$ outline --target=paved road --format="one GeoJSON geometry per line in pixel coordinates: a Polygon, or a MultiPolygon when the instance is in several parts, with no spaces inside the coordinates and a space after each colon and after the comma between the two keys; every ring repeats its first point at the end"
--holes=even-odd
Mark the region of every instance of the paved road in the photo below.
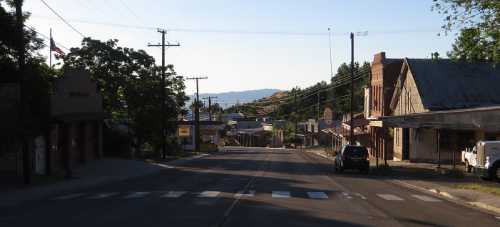
{"type": "Polygon", "coordinates": [[[168,169],[159,174],[132,180],[97,187],[81,191],[72,191],[41,200],[28,202],[18,206],[0,208],[0,226],[164,226],[363,226],[500,226],[500,220],[494,216],[448,202],[436,197],[400,187],[387,181],[356,173],[332,174],[330,162],[318,156],[298,151],[271,149],[239,149],[208,156],[168,169]]]}

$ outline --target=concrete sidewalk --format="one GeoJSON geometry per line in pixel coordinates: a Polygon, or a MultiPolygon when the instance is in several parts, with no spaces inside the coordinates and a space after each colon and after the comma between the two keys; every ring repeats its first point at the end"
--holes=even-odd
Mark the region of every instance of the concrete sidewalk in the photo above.
{"type": "MultiPolygon", "coordinates": [[[[437,195],[453,202],[468,206],[476,207],[496,214],[500,214],[500,196],[490,193],[477,190],[467,189],[462,189],[463,186],[472,185],[477,185],[487,187],[496,188],[500,188],[500,183],[482,180],[477,176],[463,172],[464,165],[457,165],[454,171],[451,165],[441,165],[441,169],[436,169],[437,165],[430,163],[411,163],[407,162],[387,161],[390,169],[384,170],[376,170],[374,162],[372,159],[372,174],[383,179],[395,184],[416,190],[437,195]]],[[[324,149],[305,149],[304,151],[316,154],[325,158],[333,160],[333,156],[327,154],[324,149]]],[[[379,164],[383,164],[383,159],[379,164]]]]}
{"type": "Polygon", "coordinates": [[[191,160],[201,158],[208,154],[203,154],[165,162],[147,162],[140,160],[114,159],[108,158],[92,161],[80,166],[74,170],[72,179],[62,180],[51,184],[27,186],[18,189],[0,190],[0,206],[9,206],[16,205],[23,202],[39,199],[49,196],[72,190],[79,190],[103,184],[116,182],[145,176],[159,173],[163,170],[172,168],[176,165],[184,163],[191,160]]]}

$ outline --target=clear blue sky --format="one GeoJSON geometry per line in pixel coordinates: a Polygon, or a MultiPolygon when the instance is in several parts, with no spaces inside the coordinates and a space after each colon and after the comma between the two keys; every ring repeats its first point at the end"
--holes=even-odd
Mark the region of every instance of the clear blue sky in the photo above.
{"type": "MultiPolygon", "coordinates": [[[[160,41],[160,34],[154,29],[136,29],[85,23],[81,21],[121,24],[171,29],[167,35],[168,40],[180,42],[183,46],[167,49],[167,63],[174,64],[178,73],[187,76],[206,76],[210,78],[200,83],[201,92],[211,92],[232,91],[267,88],[289,89],[296,86],[305,87],[330,78],[329,54],[327,28],[331,27],[333,31],[333,51],[334,71],[343,62],[350,61],[350,48],[348,32],[368,31],[368,36],[356,38],[355,61],[371,61],[375,53],[385,51],[388,57],[401,57],[422,58],[429,57],[431,52],[438,51],[443,57],[450,48],[455,36],[438,36],[443,17],[430,10],[433,0],[310,0],[306,1],[292,0],[251,0],[165,0],[161,1],[103,0],[45,0],[50,5],[86,36],[104,40],[114,38],[120,39],[119,45],[146,50],[160,62],[160,49],[147,47],[147,42],[156,43],[160,41]],[[252,34],[237,32],[203,32],[203,31],[284,32],[279,34],[252,34]]],[[[79,46],[81,37],[64,24],[38,0],[25,0],[25,10],[32,12],[33,16],[27,23],[47,35],[52,26],[55,41],[67,47],[79,46]]],[[[187,80],[188,93],[194,92],[194,82],[187,80]]]]}

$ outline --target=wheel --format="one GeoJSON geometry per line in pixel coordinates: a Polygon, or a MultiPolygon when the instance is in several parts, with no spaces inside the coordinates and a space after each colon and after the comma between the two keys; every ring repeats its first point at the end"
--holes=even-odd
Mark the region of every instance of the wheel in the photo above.
{"type": "Polygon", "coordinates": [[[489,178],[494,181],[498,181],[499,180],[500,172],[500,162],[497,161],[497,162],[493,164],[493,165],[489,171],[489,178]]]}
{"type": "Polygon", "coordinates": [[[467,173],[471,173],[472,171],[472,167],[466,159],[465,164],[465,169],[467,173]]]}

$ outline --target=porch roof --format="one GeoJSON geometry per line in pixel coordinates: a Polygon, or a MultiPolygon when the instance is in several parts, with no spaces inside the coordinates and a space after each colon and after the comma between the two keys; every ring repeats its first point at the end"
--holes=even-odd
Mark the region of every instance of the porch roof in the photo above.
{"type": "Polygon", "coordinates": [[[479,129],[487,131],[500,131],[500,106],[490,106],[488,107],[484,107],[461,109],[438,111],[433,111],[397,116],[389,116],[381,117],[376,120],[370,122],[370,126],[381,127],[417,128],[436,128],[443,129],[466,130],[475,130],[479,129]]]}

